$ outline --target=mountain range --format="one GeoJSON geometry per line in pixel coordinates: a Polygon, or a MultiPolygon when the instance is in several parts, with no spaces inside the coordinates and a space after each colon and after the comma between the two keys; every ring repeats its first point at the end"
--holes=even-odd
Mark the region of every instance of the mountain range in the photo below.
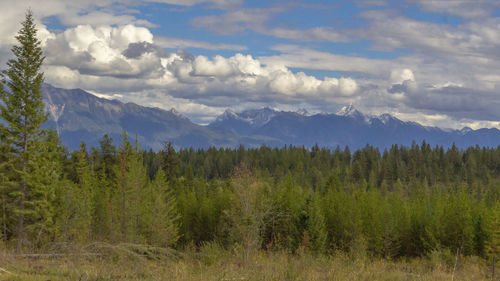
{"type": "Polygon", "coordinates": [[[290,145],[311,147],[315,145],[332,148],[348,146],[353,149],[362,148],[368,144],[382,149],[387,148],[394,144],[409,145],[413,142],[420,143],[424,140],[432,145],[448,147],[454,143],[459,147],[463,148],[474,145],[495,147],[500,144],[500,131],[496,129],[483,129],[473,130],[467,127],[460,130],[453,130],[424,126],[415,122],[406,122],[387,114],[376,116],[365,115],[351,105],[346,106],[335,114],[323,113],[311,115],[305,110],[294,112],[276,110],[269,108],[249,110],[238,113],[228,109],[207,126],[195,124],[174,109],[168,110],[141,106],[136,104],[101,98],[80,89],[63,89],[44,84],[42,88],[46,110],[49,114],[49,120],[44,126],[56,129],[63,143],[71,150],[77,149],[82,140],[89,146],[98,146],[98,142],[104,134],[109,134],[117,145],[124,129],[132,139],[137,135],[141,147],[159,150],[166,141],[170,141],[177,147],[207,148],[211,146],[220,147],[236,147],[240,145],[247,147],[257,147],[263,145],[274,147],[290,145]]]}

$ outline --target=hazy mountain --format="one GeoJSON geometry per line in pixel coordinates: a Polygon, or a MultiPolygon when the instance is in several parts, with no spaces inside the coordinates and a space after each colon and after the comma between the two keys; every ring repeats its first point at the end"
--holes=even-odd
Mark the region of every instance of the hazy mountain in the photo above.
{"type": "Polygon", "coordinates": [[[420,143],[424,140],[432,145],[450,146],[454,143],[461,148],[476,145],[497,147],[500,143],[500,131],[496,129],[485,129],[473,130],[467,127],[460,130],[441,129],[436,127],[423,126],[415,122],[406,122],[385,113],[379,116],[369,116],[362,113],[353,106],[349,105],[343,108],[335,114],[328,114],[324,113],[312,115],[291,112],[277,111],[267,108],[236,113],[227,111],[213,122],[210,127],[230,130],[244,136],[265,136],[280,140],[282,144],[304,145],[309,147],[316,144],[333,148],[337,146],[343,147],[347,145],[353,148],[361,148],[368,144],[381,148],[387,148],[394,144],[411,145],[413,141],[420,143]],[[267,118],[259,118],[264,115],[267,118]]]}
{"type": "Polygon", "coordinates": [[[67,90],[44,84],[42,89],[46,108],[51,116],[45,127],[54,127],[58,132],[63,143],[71,149],[77,149],[80,142],[84,141],[90,146],[96,146],[104,134],[109,134],[118,145],[123,130],[127,131],[131,140],[137,135],[141,145],[146,148],[160,149],[165,141],[172,141],[176,147],[206,148],[210,146],[223,147],[236,147],[242,144],[249,148],[262,145],[273,146],[282,146],[286,144],[312,146],[316,144],[332,148],[348,146],[354,149],[361,148],[368,144],[381,148],[386,148],[394,144],[410,145],[413,141],[420,143],[424,140],[433,145],[450,146],[454,143],[461,148],[473,145],[497,147],[500,143],[500,131],[496,129],[485,129],[473,130],[467,127],[460,130],[449,130],[423,126],[414,122],[405,122],[390,115],[370,116],[364,114],[351,105],[344,107],[334,115],[325,113],[310,115],[305,109],[294,112],[280,111],[268,108],[249,110],[237,113],[228,109],[207,127],[195,124],[174,109],[166,110],[141,106],[135,104],[100,98],[80,89],[67,90]]]}
{"type": "Polygon", "coordinates": [[[133,103],[123,103],[119,101],[100,98],[80,89],[71,90],[56,88],[44,83],[42,88],[46,110],[49,112],[50,118],[45,127],[54,127],[58,132],[63,143],[71,149],[77,149],[81,141],[85,141],[88,145],[95,146],[105,133],[109,134],[117,145],[121,138],[122,131],[126,130],[132,142],[137,134],[141,146],[159,150],[165,141],[171,141],[177,146],[201,148],[199,147],[217,146],[230,147],[245,143],[253,146],[260,145],[261,140],[254,138],[243,138],[228,130],[212,128],[195,124],[174,109],[168,111],[157,108],[144,107],[133,103]]]}

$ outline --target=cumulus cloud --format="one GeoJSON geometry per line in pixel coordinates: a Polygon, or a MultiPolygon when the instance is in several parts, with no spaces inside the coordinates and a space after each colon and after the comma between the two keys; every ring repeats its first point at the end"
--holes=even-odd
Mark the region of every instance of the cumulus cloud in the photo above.
{"type": "Polygon", "coordinates": [[[129,43],[128,47],[122,53],[126,58],[133,59],[137,59],[141,57],[142,55],[150,53],[155,53],[160,57],[166,57],[168,56],[168,52],[162,48],[158,46],[148,42],[144,41],[140,42],[135,42],[129,43]]]}
{"type": "Polygon", "coordinates": [[[415,78],[412,70],[407,68],[403,69],[398,69],[392,70],[390,76],[390,80],[392,84],[388,91],[388,92],[392,94],[396,94],[415,93],[417,90],[417,83],[415,82],[415,78]]]}
{"type": "Polygon", "coordinates": [[[195,76],[201,76],[224,77],[233,76],[239,74],[238,71],[237,65],[226,59],[221,56],[217,55],[213,60],[209,60],[206,56],[199,56],[194,60],[191,74],[195,76]]]}
{"type": "Polygon", "coordinates": [[[329,77],[321,79],[302,72],[295,73],[280,63],[264,63],[250,55],[238,53],[229,57],[217,55],[213,57],[192,54],[182,50],[175,52],[168,52],[156,44],[154,35],[146,28],[132,25],[116,26],[100,26],[80,25],[56,34],[47,39],[45,50],[47,56],[46,65],[47,81],[60,86],[80,87],[102,93],[111,90],[128,93],[123,97],[134,96],[133,91],[148,89],[155,93],[155,100],[147,97],[143,99],[153,105],[173,99],[183,99],[187,102],[214,108],[234,105],[235,99],[240,103],[264,104],[268,103],[291,104],[301,103],[305,100],[312,104],[322,104],[355,96],[360,89],[354,78],[344,77],[339,78],[329,77]]]}
{"type": "Polygon", "coordinates": [[[93,27],[88,25],[81,25],[74,28],[70,28],[48,40],[45,50],[47,57],[47,63],[51,65],[62,65],[77,70],[82,74],[122,77],[146,77],[152,75],[157,75],[161,65],[158,54],[163,52],[163,49],[155,48],[152,44],[153,40],[153,36],[147,28],[130,25],[121,26],[116,28],[108,26],[93,27]],[[142,51],[138,49],[142,47],[142,51]]]}
{"type": "Polygon", "coordinates": [[[415,81],[415,78],[412,70],[407,68],[403,69],[396,69],[391,71],[390,77],[390,81],[394,84],[399,84],[403,82],[408,80],[411,81],[415,81]]]}
{"type": "Polygon", "coordinates": [[[292,23],[275,23],[276,15],[299,3],[262,8],[241,8],[244,1],[214,0],[145,0],[188,8],[199,5],[208,10],[215,8],[220,12],[192,19],[191,24],[195,27],[226,35],[249,32],[279,38],[274,41],[291,43],[271,46],[272,55],[253,57],[244,45],[206,42],[189,39],[153,35],[150,28],[156,25],[141,18],[141,14],[123,7],[123,3],[135,5],[140,2],[125,0],[38,1],[32,0],[13,1],[0,1],[0,9],[3,13],[0,19],[0,62],[4,63],[26,7],[30,6],[38,18],[39,36],[47,56],[45,70],[47,81],[63,87],[79,87],[110,95],[123,94],[123,99],[165,108],[176,107],[180,110],[197,116],[198,120],[205,120],[227,107],[242,109],[267,105],[290,109],[299,105],[322,111],[334,112],[339,104],[354,102],[367,112],[391,112],[416,119],[432,124],[494,124],[500,117],[497,109],[499,105],[500,74],[498,68],[500,61],[500,20],[491,14],[500,5],[493,1],[408,1],[421,6],[424,10],[459,17],[464,20],[454,24],[428,22],[408,16],[398,10],[406,4],[389,9],[389,1],[362,0],[354,2],[366,12],[358,14],[362,27],[330,26],[308,26],[301,29],[294,27],[292,23]],[[352,42],[362,39],[369,44],[370,51],[381,54],[380,58],[326,50],[329,43],[302,43],[307,42],[352,42]],[[181,48],[234,51],[224,53],[229,55],[202,56],[182,50],[181,48]],[[49,30],[42,20],[51,17],[67,27],[61,31],[49,30]],[[312,69],[317,73],[324,70],[324,75],[310,75],[312,69]]]}

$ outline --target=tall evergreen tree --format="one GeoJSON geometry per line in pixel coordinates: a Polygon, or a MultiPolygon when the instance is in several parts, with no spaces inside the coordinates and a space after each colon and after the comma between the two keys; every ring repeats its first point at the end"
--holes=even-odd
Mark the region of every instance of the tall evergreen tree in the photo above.
{"type": "Polygon", "coordinates": [[[37,37],[37,31],[32,12],[29,9],[16,38],[19,44],[12,47],[12,51],[15,57],[7,62],[8,69],[2,72],[6,79],[4,83],[8,89],[0,88],[0,116],[6,124],[0,127],[1,133],[12,150],[15,168],[15,175],[18,179],[17,191],[13,193],[17,198],[17,250],[21,251],[24,235],[25,199],[31,190],[26,181],[26,177],[29,173],[29,163],[42,133],[41,125],[46,121],[48,117],[44,110],[42,98],[41,87],[44,78],[40,69],[44,59],[40,41],[37,37]]]}
{"type": "Polygon", "coordinates": [[[151,183],[147,185],[143,198],[143,205],[141,209],[140,220],[140,227],[145,239],[149,244],[162,247],[166,247],[174,245],[179,238],[179,227],[178,223],[179,217],[177,209],[177,203],[173,193],[166,183],[166,177],[163,170],[159,170],[155,178],[151,183]]]}
{"type": "Polygon", "coordinates": [[[75,184],[66,184],[66,186],[58,195],[60,201],[59,208],[59,226],[61,233],[62,239],[82,243],[90,241],[92,234],[92,217],[94,209],[93,199],[93,195],[96,185],[95,174],[91,170],[85,144],[82,142],[80,145],[80,150],[74,154],[76,159],[75,166],[75,184]]]}
{"type": "Polygon", "coordinates": [[[172,182],[176,177],[178,172],[179,166],[179,159],[171,142],[166,142],[164,148],[160,153],[162,154],[162,167],[165,173],[166,179],[167,181],[172,182]]]}
{"type": "Polygon", "coordinates": [[[129,201],[130,186],[128,177],[131,154],[132,154],[131,145],[128,139],[125,129],[122,134],[122,141],[119,149],[118,162],[117,173],[116,171],[117,179],[117,185],[118,189],[117,191],[119,194],[116,199],[119,201],[116,209],[120,211],[116,214],[120,216],[120,229],[122,241],[128,241],[128,224],[130,219],[129,214],[129,201]]]}
{"type": "Polygon", "coordinates": [[[141,205],[143,205],[142,198],[141,197],[148,182],[148,177],[146,169],[143,162],[143,157],[141,152],[140,154],[138,139],[137,134],[136,136],[135,144],[131,153],[130,156],[128,176],[129,188],[129,195],[128,195],[130,203],[129,202],[130,216],[130,239],[134,242],[138,242],[139,234],[140,219],[140,215],[141,205]]]}
{"type": "Polygon", "coordinates": [[[321,200],[318,193],[312,196],[307,212],[308,217],[307,222],[307,231],[311,244],[311,250],[316,253],[321,253],[325,251],[328,233],[327,234],[325,219],[320,204],[321,200]]]}

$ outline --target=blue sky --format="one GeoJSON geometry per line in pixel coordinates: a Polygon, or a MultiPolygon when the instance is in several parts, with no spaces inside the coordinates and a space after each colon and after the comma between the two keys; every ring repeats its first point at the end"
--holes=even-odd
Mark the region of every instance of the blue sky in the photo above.
{"type": "Polygon", "coordinates": [[[310,112],[335,112],[344,105],[351,103],[367,114],[390,113],[404,120],[411,120],[434,126],[458,128],[500,127],[500,69],[500,5],[498,1],[428,0],[284,1],[206,0],[81,0],[72,2],[61,0],[3,0],[0,5],[4,15],[0,20],[0,64],[4,64],[9,57],[14,38],[27,7],[31,7],[38,21],[39,33],[47,57],[44,69],[47,82],[60,87],[85,89],[99,96],[169,109],[173,107],[198,123],[206,124],[228,108],[238,111],[269,106],[284,110],[306,109],[310,112]]]}

